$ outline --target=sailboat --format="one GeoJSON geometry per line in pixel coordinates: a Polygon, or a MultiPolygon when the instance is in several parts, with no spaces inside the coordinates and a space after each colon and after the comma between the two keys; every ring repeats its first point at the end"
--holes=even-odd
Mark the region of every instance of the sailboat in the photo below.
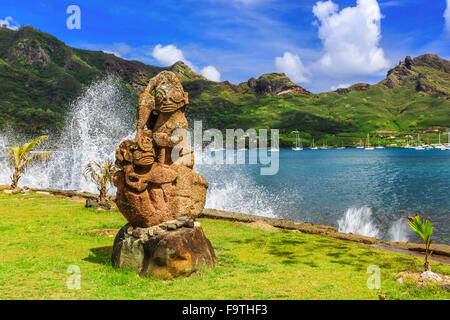
{"type": "Polygon", "coordinates": [[[312,147],[309,149],[313,150],[317,150],[318,149],[317,145],[316,147],[314,143],[314,139],[313,137],[312,143],[312,147]]]}
{"type": "Polygon", "coordinates": [[[445,146],[441,144],[440,131],[439,133],[439,137],[438,144],[434,147],[441,150],[445,150],[445,146]]]}
{"type": "Polygon", "coordinates": [[[407,138],[407,142],[406,145],[402,146],[402,148],[410,148],[409,142],[409,138],[407,138]]]}
{"type": "Polygon", "coordinates": [[[367,138],[367,146],[363,149],[368,150],[373,150],[376,149],[372,146],[370,146],[369,135],[368,133],[367,138]]]}
{"type": "Polygon", "coordinates": [[[450,151],[450,131],[448,131],[447,144],[447,145],[444,150],[450,151]]]}
{"type": "Polygon", "coordinates": [[[430,145],[429,140],[429,138],[427,138],[427,144],[424,146],[426,150],[431,150],[434,148],[430,145]]]}
{"type": "Polygon", "coordinates": [[[409,144],[409,140],[410,142],[409,137],[408,135],[407,138],[407,143],[404,147],[403,145],[403,148],[410,149],[415,148],[413,146],[409,144]]]}
{"type": "Polygon", "coordinates": [[[380,144],[380,138],[378,138],[378,144],[376,148],[377,149],[384,149],[385,147],[380,144]]]}
{"type": "Polygon", "coordinates": [[[417,137],[418,142],[417,140],[417,146],[413,149],[418,150],[425,150],[425,149],[420,143],[420,136],[418,133],[418,139],[417,137]]]}
{"type": "Polygon", "coordinates": [[[359,145],[355,148],[359,149],[363,149],[364,147],[362,143],[362,139],[360,139],[359,145]]]}
{"type": "Polygon", "coordinates": [[[324,144],[321,148],[320,146],[320,149],[324,149],[324,150],[328,149],[327,145],[327,141],[325,141],[325,146],[324,144]]]}
{"type": "Polygon", "coordinates": [[[303,150],[302,146],[301,145],[301,139],[298,132],[295,132],[296,134],[295,146],[293,147],[292,148],[293,151],[299,151],[303,150]]]}

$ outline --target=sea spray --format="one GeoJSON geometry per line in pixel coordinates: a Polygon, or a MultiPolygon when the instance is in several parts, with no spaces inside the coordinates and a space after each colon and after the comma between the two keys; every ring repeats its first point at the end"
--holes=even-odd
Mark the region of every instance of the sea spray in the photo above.
{"type": "Polygon", "coordinates": [[[394,221],[388,233],[390,242],[391,241],[396,241],[407,242],[409,239],[409,234],[408,236],[409,231],[409,227],[406,218],[401,218],[395,221],[394,221]]]}
{"type": "MultiPolygon", "coordinates": [[[[37,188],[46,188],[81,191],[97,192],[94,184],[83,179],[81,173],[83,167],[88,163],[94,161],[102,162],[107,159],[114,160],[114,152],[120,142],[133,134],[135,103],[130,95],[121,83],[119,78],[109,75],[102,79],[95,81],[83,91],[81,95],[70,104],[67,120],[61,135],[54,143],[55,147],[50,150],[53,155],[47,163],[37,164],[29,169],[20,179],[19,185],[37,188]]],[[[0,161],[0,179],[2,184],[9,183],[11,172],[7,165],[6,161],[0,161]]],[[[19,139],[15,139],[13,143],[18,143],[19,139]]],[[[10,146],[12,142],[10,138],[8,143],[10,146]]],[[[0,139],[5,141],[7,137],[0,139]]]]}
{"type": "MultiPolygon", "coordinates": [[[[60,138],[53,139],[51,151],[53,156],[48,163],[35,165],[25,174],[20,178],[20,186],[66,190],[97,192],[95,185],[91,182],[85,181],[81,174],[82,168],[88,163],[94,161],[102,162],[108,159],[114,160],[115,150],[122,140],[133,138],[135,134],[134,121],[136,102],[131,99],[131,94],[125,90],[117,77],[108,76],[102,79],[95,81],[84,90],[81,95],[70,104],[66,122],[60,138]]],[[[208,190],[206,207],[215,209],[257,214],[265,216],[274,216],[274,205],[279,201],[277,196],[269,193],[265,188],[257,184],[246,167],[236,166],[232,167],[214,163],[213,158],[205,152],[202,165],[195,164],[197,172],[206,178],[210,185],[208,190]]],[[[17,136],[17,132],[7,129],[0,136],[0,145],[6,146],[25,142],[26,138],[17,136]]],[[[11,172],[7,165],[6,159],[2,158],[0,162],[0,184],[9,184],[11,172]]],[[[110,195],[115,195],[115,188],[110,188],[110,195]]],[[[199,151],[195,150],[195,158],[199,157],[199,151]]]]}
{"type": "MultiPolygon", "coordinates": [[[[279,200],[277,195],[270,194],[264,187],[257,184],[248,169],[248,167],[236,165],[215,164],[209,152],[205,151],[203,154],[203,160],[202,164],[195,164],[196,171],[204,177],[209,183],[205,208],[252,214],[269,217],[275,217],[275,205],[279,200]]],[[[197,150],[195,156],[200,156],[197,150]]],[[[241,151],[233,151],[236,153],[241,151]]]]}
{"type": "Polygon", "coordinates": [[[366,206],[359,208],[350,208],[345,212],[344,217],[338,220],[338,232],[351,233],[365,236],[374,237],[378,237],[379,231],[372,219],[372,212],[371,208],[366,206]]]}
{"type": "Polygon", "coordinates": [[[68,146],[73,154],[72,160],[75,170],[72,170],[70,180],[71,182],[70,189],[92,191],[93,187],[92,183],[86,181],[82,178],[80,173],[83,167],[88,163],[94,161],[102,162],[108,159],[114,161],[114,152],[121,141],[132,135],[133,131],[135,108],[134,102],[127,91],[122,86],[119,78],[111,75],[90,85],[88,89],[84,91],[82,95],[71,104],[70,112],[66,124],[61,145],[68,146]]]}

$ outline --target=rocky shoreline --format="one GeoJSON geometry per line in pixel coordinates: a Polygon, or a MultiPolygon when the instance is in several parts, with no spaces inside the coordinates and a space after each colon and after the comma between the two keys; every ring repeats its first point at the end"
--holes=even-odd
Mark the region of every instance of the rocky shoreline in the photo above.
{"type": "MultiPolygon", "coordinates": [[[[249,214],[238,213],[212,209],[204,209],[199,218],[218,219],[246,223],[263,222],[276,228],[284,230],[291,230],[304,233],[315,234],[334,238],[344,240],[356,242],[388,250],[395,251],[417,255],[422,255],[425,250],[425,246],[421,244],[406,242],[387,242],[376,238],[347,233],[338,232],[336,227],[322,225],[318,225],[299,221],[266,217],[249,214]]],[[[98,196],[87,192],[80,192],[60,190],[48,189],[24,188],[34,192],[45,193],[62,196],[69,198],[77,198],[92,199],[98,196]]],[[[433,254],[431,259],[445,263],[450,264],[450,246],[445,244],[432,244],[431,247],[433,254]]],[[[108,197],[108,200],[114,200],[114,197],[108,197]]]]}

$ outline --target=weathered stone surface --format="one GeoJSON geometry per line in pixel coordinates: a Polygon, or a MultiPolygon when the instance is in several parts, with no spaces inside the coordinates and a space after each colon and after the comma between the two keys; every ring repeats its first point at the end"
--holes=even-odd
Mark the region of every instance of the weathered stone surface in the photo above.
{"type": "Polygon", "coordinates": [[[120,268],[127,268],[135,270],[142,276],[155,276],[161,278],[166,279],[183,275],[188,275],[202,267],[210,267],[214,266],[214,262],[215,254],[210,242],[206,237],[200,224],[196,224],[195,228],[178,227],[174,230],[164,230],[158,226],[154,226],[149,228],[134,228],[128,224],[119,231],[114,242],[112,258],[113,265],[120,268]]]}
{"type": "Polygon", "coordinates": [[[450,275],[428,271],[405,271],[399,272],[396,276],[396,282],[399,284],[403,284],[408,281],[414,282],[420,287],[427,285],[431,283],[439,283],[441,287],[445,288],[445,287],[450,285],[450,275]]]}
{"type": "Polygon", "coordinates": [[[140,97],[137,110],[137,132],[135,140],[127,140],[122,142],[116,152],[116,163],[121,170],[116,173],[113,179],[114,184],[117,188],[116,203],[118,208],[125,217],[133,226],[148,227],[183,216],[194,218],[201,214],[205,204],[208,185],[205,179],[196,173],[193,168],[194,162],[193,151],[189,144],[187,137],[188,124],[185,115],[185,109],[188,102],[188,94],[184,92],[181,82],[173,72],[164,71],[151,79],[146,89],[140,97]]]}
{"type": "Polygon", "coordinates": [[[88,198],[87,200],[86,198],[85,207],[88,208],[94,207],[98,206],[98,202],[96,200],[88,198]]]}
{"type": "Polygon", "coordinates": [[[251,78],[248,82],[249,88],[255,88],[255,91],[259,94],[275,94],[279,95],[292,94],[297,94],[310,95],[311,93],[302,87],[294,83],[283,73],[269,73],[261,75],[258,79],[251,78]]]}
{"type": "MultiPolygon", "coordinates": [[[[386,242],[386,244],[394,247],[407,250],[424,253],[425,251],[425,246],[424,244],[420,244],[407,242],[386,242]]],[[[445,244],[431,244],[430,248],[433,253],[434,256],[437,255],[445,257],[450,257],[450,246],[445,244]]]]}
{"type": "Polygon", "coordinates": [[[437,274],[431,271],[424,271],[426,272],[422,272],[421,277],[423,281],[428,282],[442,282],[442,278],[437,274]]]}

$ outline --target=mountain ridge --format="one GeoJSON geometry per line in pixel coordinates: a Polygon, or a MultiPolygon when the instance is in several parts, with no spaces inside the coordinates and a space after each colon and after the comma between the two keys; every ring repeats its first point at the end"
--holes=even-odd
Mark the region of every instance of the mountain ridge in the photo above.
{"type": "Polygon", "coordinates": [[[357,136],[369,132],[386,131],[403,132],[438,127],[450,127],[449,103],[450,89],[450,62],[430,53],[413,58],[408,56],[388,72],[386,78],[375,84],[358,83],[346,88],[320,93],[312,93],[292,81],[283,73],[267,73],[238,84],[233,84],[228,81],[213,82],[196,73],[183,62],[179,61],[168,67],[151,66],[138,61],[129,61],[107,53],[74,48],[70,47],[55,37],[26,25],[16,31],[0,28],[0,123],[1,127],[25,128],[31,133],[36,134],[60,129],[67,111],[66,107],[92,80],[110,73],[118,76],[132,96],[136,97],[145,87],[149,79],[162,70],[170,70],[176,73],[189,93],[191,103],[188,109],[190,117],[203,119],[208,125],[219,129],[232,128],[279,128],[288,144],[290,130],[304,131],[305,139],[349,135],[357,136]]]}

